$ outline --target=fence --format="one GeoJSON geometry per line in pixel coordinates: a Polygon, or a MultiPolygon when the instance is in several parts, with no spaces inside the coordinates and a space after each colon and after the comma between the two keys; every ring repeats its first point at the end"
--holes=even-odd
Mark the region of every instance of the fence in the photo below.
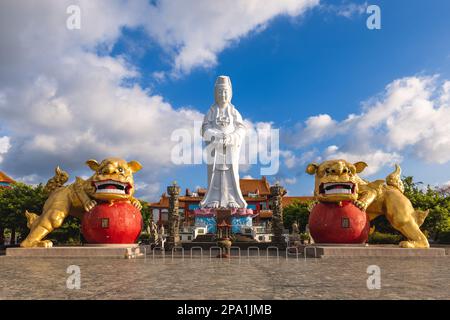
{"type": "MultiPolygon", "coordinates": [[[[236,258],[240,259],[244,257],[248,259],[251,257],[259,260],[265,250],[265,256],[267,261],[271,257],[276,258],[278,262],[280,259],[280,251],[284,251],[284,257],[286,261],[292,259],[299,261],[302,255],[305,261],[306,261],[309,252],[313,253],[312,257],[317,259],[317,248],[314,246],[305,246],[303,252],[300,252],[298,247],[294,246],[290,246],[285,249],[281,249],[275,246],[268,246],[266,249],[262,249],[256,246],[250,246],[244,251],[247,255],[242,255],[242,251],[240,247],[232,246],[229,251],[230,258],[236,258]]],[[[204,249],[200,246],[192,246],[189,251],[189,255],[190,259],[194,259],[199,258],[203,261],[204,255],[204,249]]],[[[171,249],[171,260],[180,257],[184,262],[185,258],[185,248],[178,246],[171,249]]],[[[211,246],[208,251],[209,260],[212,260],[215,250],[217,253],[217,257],[222,259],[223,248],[216,246],[211,246]]],[[[159,257],[165,260],[166,253],[163,247],[154,247],[151,251],[151,255],[153,260],[157,259],[156,251],[160,251],[159,257]]],[[[143,249],[145,258],[147,257],[147,250],[145,246],[143,249]]]]}

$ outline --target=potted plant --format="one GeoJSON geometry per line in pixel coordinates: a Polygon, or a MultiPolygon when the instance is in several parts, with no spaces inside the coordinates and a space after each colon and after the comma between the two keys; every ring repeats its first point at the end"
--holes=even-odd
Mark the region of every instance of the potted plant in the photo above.
{"type": "Polygon", "coordinates": [[[300,234],[300,239],[302,244],[310,243],[310,234],[306,232],[304,232],[300,234]]]}

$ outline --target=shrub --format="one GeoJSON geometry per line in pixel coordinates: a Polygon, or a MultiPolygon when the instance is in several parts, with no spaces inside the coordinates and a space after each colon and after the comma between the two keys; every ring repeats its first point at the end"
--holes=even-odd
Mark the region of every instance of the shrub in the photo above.
{"type": "Polygon", "coordinates": [[[439,233],[438,240],[439,243],[446,244],[450,244],[450,231],[445,231],[447,232],[443,232],[439,233]]]}
{"type": "Polygon", "coordinates": [[[309,241],[310,239],[310,234],[306,232],[302,233],[300,233],[300,239],[303,240],[309,241]]]}
{"type": "Polygon", "coordinates": [[[397,244],[402,240],[402,236],[400,235],[385,233],[376,232],[376,231],[370,235],[368,240],[369,244],[397,244]]]}

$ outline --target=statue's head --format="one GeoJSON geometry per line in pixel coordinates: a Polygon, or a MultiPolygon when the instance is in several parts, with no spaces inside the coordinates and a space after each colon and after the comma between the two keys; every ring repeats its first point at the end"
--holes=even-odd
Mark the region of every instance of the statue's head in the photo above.
{"type": "Polygon", "coordinates": [[[311,175],[315,175],[315,189],[314,194],[319,201],[332,202],[336,202],[348,200],[356,200],[358,196],[358,184],[360,180],[358,173],[362,172],[368,165],[364,162],[351,163],[345,160],[339,159],[337,160],[329,160],[325,161],[320,164],[314,163],[309,164],[306,169],[306,172],[311,175]]]}
{"type": "Polygon", "coordinates": [[[95,172],[91,179],[95,192],[93,195],[94,198],[102,200],[128,199],[131,198],[134,193],[134,184],[133,173],[139,171],[142,167],[140,163],[136,161],[132,161],[128,162],[119,158],[108,158],[99,163],[95,160],[89,160],[85,163],[95,172]]]}
{"type": "Polygon", "coordinates": [[[232,87],[230,78],[228,76],[224,76],[222,75],[217,78],[215,85],[215,99],[216,103],[220,105],[224,105],[230,103],[232,98],[232,87]]]}

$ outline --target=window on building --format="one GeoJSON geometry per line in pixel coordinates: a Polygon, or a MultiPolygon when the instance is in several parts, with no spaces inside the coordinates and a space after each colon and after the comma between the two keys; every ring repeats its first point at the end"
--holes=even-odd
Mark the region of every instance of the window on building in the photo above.
{"type": "Polygon", "coordinates": [[[198,234],[204,234],[204,229],[199,229],[198,232],[198,234]]]}
{"type": "Polygon", "coordinates": [[[159,220],[159,209],[153,209],[153,221],[158,222],[159,220]]]}
{"type": "Polygon", "coordinates": [[[260,209],[263,210],[267,210],[267,203],[265,202],[260,202],[260,209]]]}
{"type": "Polygon", "coordinates": [[[343,217],[341,221],[341,227],[344,228],[350,228],[350,222],[349,218],[345,217],[343,217]]]}
{"type": "Polygon", "coordinates": [[[102,218],[101,221],[101,227],[104,228],[108,228],[109,226],[109,218],[102,218]]]}
{"type": "Polygon", "coordinates": [[[168,214],[167,212],[163,212],[162,214],[161,212],[161,220],[164,221],[168,221],[168,214]]]}
{"type": "Polygon", "coordinates": [[[188,207],[190,211],[193,211],[200,208],[199,205],[200,204],[189,204],[189,205],[188,207]]]}
{"type": "Polygon", "coordinates": [[[264,238],[263,236],[259,236],[258,238],[261,242],[264,238]]]}
{"type": "Polygon", "coordinates": [[[188,241],[192,240],[192,238],[193,237],[189,236],[187,237],[188,241]]]}

